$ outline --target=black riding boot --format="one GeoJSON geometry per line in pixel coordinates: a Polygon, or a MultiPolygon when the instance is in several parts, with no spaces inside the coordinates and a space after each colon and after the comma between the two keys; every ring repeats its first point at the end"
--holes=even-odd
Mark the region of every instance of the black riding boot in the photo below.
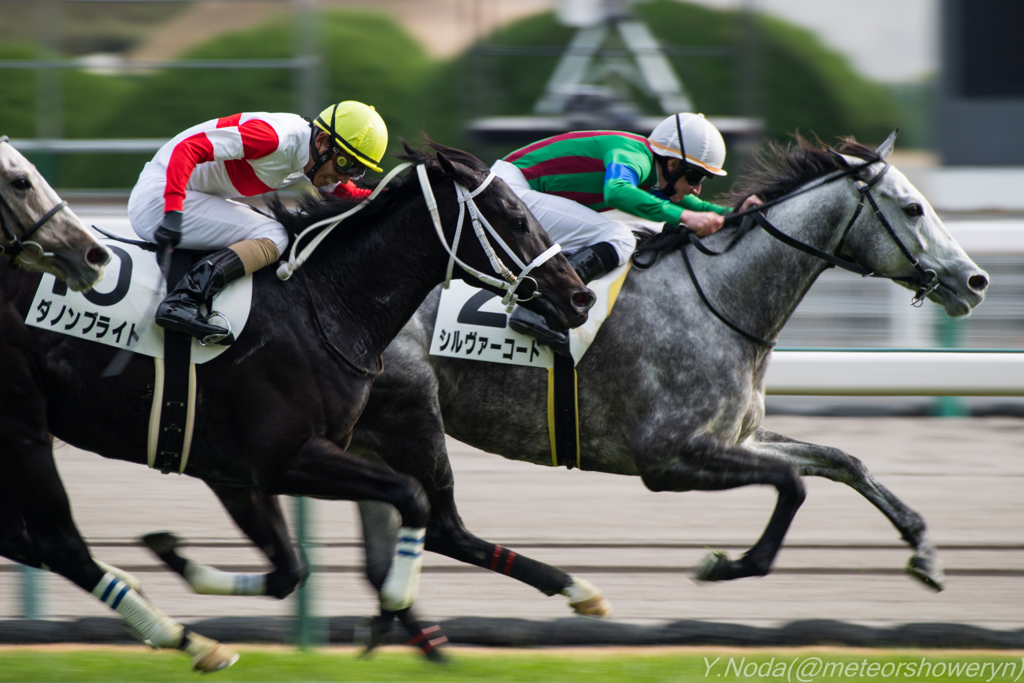
{"type": "Polygon", "coordinates": [[[230,329],[211,324],[199,311],[200,306],[211,299],[227,285],[245,275],[245,268],[240,258],[233,250],[225,248],[211,254],[191,268],[172,291],[167,295],[157,309],[155,320],[158,325],[166,329],[191,334],[203,344],[225,342],[230,343],[230,329]]]}
{"type": "MultiPolygon", "coordinates": [[[[540,344],[552,346],[554,350],[568,356],[568,333],[551,330],[547,325],[543,316],[527,309],[521,305],[517,305],[510,316],[509,327],[517,332],[535,337],[540,344]]],[[[613,247],[606,241],[581,249],[567,258],[585,285],[618,266],[618,256],[613,247]]]]}

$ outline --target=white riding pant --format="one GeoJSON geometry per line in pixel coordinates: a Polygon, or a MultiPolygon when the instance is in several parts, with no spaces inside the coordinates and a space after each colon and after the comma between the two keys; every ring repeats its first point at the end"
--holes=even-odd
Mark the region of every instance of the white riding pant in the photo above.
{"type": "Polygon", "coordinates": [[[635,250],[636,240],[630,228],[572,200],[532,189],[518,167],[502,160],[497,160],[490,169],[508,185],[525,204],[556,243],[560,244],[564,253],[571,254],[585,247],[602,242],[607,242],[613,246],[619,258],[620,265],[628,261],[635,250]]]}
{"type": "MultiPolygon", "coordinates": [[[[241,202],[187,189],[183,209],[182,236],[179,246],[186,249],[209,250],[224,248],[242,241],[263,238],[273,241],[281,254],[285,253],[289,240],[287,232],[282,224],[241,202]]],[[[150,242],[155,242],[154,235],[164,216],[164,193],[166,182],[165,169],[150,162],[145,167],[129,198],[128,210],[131,226],[138,236],[150,242]]]]}

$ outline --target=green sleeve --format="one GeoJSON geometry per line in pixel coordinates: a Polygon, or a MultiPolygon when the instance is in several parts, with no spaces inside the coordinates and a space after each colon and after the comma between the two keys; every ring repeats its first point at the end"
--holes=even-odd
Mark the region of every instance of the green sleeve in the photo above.
{"type": "Polygon", "coordinates": [[[604,196],[606,203],[615,208],[630,214],[659,222],[668,222],[672,224],[679,224],[684,208],[671,202],[662,200],[622,179],[613,179],[604,185],[604,196]]]}
{"type": "Polygon", "coordinates": [[[733,211],[731,207],[726,207],[702,200],[698,197],[694,195],[686,195],[680,203],[681,207],[684,209],[697,212],[713,212],[722,215],[730,213],[733,211]]]}
{"type": "MultiPolygon", "coordinates": [[[[603,190],[605,202],[612,207],[630,214],[659,222],[679,223],[682,213],[682,208],[670,202],[658,198],[626,179],[619,177],[605,181],[603,190]]],[[[607,167],[613,165],[626,166],[634,172],[638,180],[646,178],[652,171],[652,160],[649,155],[636,150],[625,148],[610,150],[603,160],[607,167]]]]}

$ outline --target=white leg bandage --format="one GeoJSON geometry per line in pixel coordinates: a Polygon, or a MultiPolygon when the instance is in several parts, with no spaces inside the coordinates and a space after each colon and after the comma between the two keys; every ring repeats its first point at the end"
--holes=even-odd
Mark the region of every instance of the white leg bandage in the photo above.
{"type": "Polygon", "coordinates": [[[93,558],[96,565],[106,572],[112,574],[135,590],[141,592],[141,582],[133,575],[119,568],[101,561],[93,558]]]}
{"type": "Polygon", "coordinates": [[[123,619],[127,628],[144,642],[156,648],[176,648],[180,645],[184,631],[182,625],[166,615],[114,574],[107,572],[91,593],[117,612],[123,619]]]}
{"type": "Polygon", "coordinates": [[[226,595],[243,595],[250,596],[266,594],[266,579],[264,574],[247,574],[222,571],[210,566],[189,562],[185,570],[185,577],[197,594],[226,595]]]}
{"type": "Polygon", "coordinates": [[[389,611],[398,611],[410,606],[418,594],[420,570],[421,570],[425,535],[425,528],[415,528],[401,527],[399,531],[399,540],[393,560],[380,593],[381,607],[389,611]]]}

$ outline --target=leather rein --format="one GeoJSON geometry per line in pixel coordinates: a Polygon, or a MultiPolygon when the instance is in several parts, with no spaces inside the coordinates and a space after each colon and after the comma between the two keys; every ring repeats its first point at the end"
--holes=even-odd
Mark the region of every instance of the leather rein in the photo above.
{"type": "MultiPolygon", "coordinates": [[[[0,193],[0,230],[9,243],[0,247],[0,255],[7,256],[11,261],[12,267],[16,267],[14,260],[25,251],[27,247],[35,247],[38,251],[38,255],[34,261],[28,261],[23,258],[24,263],[36,263],[41,258],[53,255],[47,253],[39,243],[31,241],[31,237],[45,224],[68,205],[66,201],[61,201],[48,211],[29,228],[25,228],[6,199],[0,193]],[[20,239],[12,229],[5,215],[5,211],[9,215],[9,219],[21,234],[20,239]]],[[[0,136],[0,143],[9,142],[8,136],[0,136]]]]}
{"type": "MultiPolygon", "coordinates": [[[[505,242],[475,204],[474,198],[486,190],[496,175],[491,171],[474,190],[469,190],[453,179],[459,210],[452,245],[447,244],[438,207],[425,164],[404,162],[390,171],[367,198],[344,213],[314,223],[293,239],[289,257],[277,270],[277,277],[286,281],[308,259],[323,240],[344,220],[369,205],[400,172],[415,164],[420,188],[438,238],[449,256],[444,284],[447,289],[456,263],[473,278],[506,292],[501,302],[510,310],[516,303],[529,301],[540,296],[538,284],[530,274],[532,270],[548,261],[560,251],[560,245],[553,245],[528,263],[521,260],[505,242]],[[476,270],[457,256],[465,222],[472,223],[473,232],[497,277],[476,270]],[[519,275],[514,274],[502,261],[488,239],[488,232],[520,269],[519,275]],[[302,250],[298,251],[299,244],[308,234],[320,230],[302,250]]],[[[361,377],[372,378],[383,373],[383,359],[378,357],[375,369],[358,365],[332,343],[324,328],[307,277],[304,281],[307,293],[313,306],[317,327],[328,348],[361,377]]]]}
{"type": "MultiPolygon", "coordinates": [[[[708,309],[728,327],[750,341],[769,348],[774,347],[775,343],[761,338],[740,328],[725,317],[708,299],[700,285],[685,248],[685,243],[689,243],[702,253],[709,256],[721,256],[732,250],[744,236],[756,227],[760,227],[773,238],[793,248],[816,257],[828,263],[828,267],[838,267],[865,277],[873,277],[914,283],[919,285],[911,304],[920,307],[928,295],[941,284],[934,270],[924,268],[905,245],[880,209],[871,191],[892,166],[888,162],[878,174],[867,181],[856,179],[856,188],[860,195],[860,200],[852,216],[846,225],[839,243],[833,253],[825,252],[785,234],[770,222],[761,212],[769,208],[812,190],[865,169],[877,161],[873,161],[840,171],[806,187],[739,214],[734,214],[731,218],[741,218],[738,235],[721,251],[717,252],[704,246],[696,235],[684,226],[666,226],[665,233],[677,232],[684,240],[680,250],[687,271],[701,300],[708,309]],[[866,203],[870,205],[873,213],[889,234],[904,256],[917,271],[908,276],[887,276],[878,274],[856,263],[838,256],[852,228],[864,209],[866,203]]],[[[649,262],[638,261],[636,257],[642,253],[638,250],[634,255],[634,265],[641,269],[652,267],[656,259],[649,262]]]]}

